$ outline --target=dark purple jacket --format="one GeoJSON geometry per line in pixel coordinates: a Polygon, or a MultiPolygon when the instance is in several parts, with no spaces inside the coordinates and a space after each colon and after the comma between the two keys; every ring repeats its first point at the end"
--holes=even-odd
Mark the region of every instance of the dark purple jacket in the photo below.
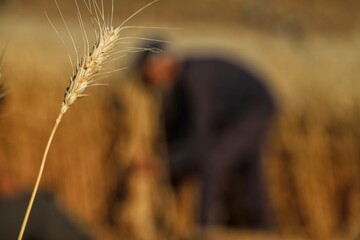
{"type": "Polygon", "coordinates": [[[175,161],[206,161],[211,156],[221,154],[225,158],[233,158],[243,151],[256,151],[258,146],[253,142],[259,140],[259,136],[263,131],[263,125],[266,125],[275,111],[275,105],[272,97],[267,87],[258,77],[236,64],[217,58],[186,59],[183,63],[181,73],[172,89],[165,98],[165,117],[167,137],[171,157],[175,161]],[[238,145],[239,138],[254,143],[245,149],[238,145]],[[241,128],[241,132],[235,130],[241,128]]]}

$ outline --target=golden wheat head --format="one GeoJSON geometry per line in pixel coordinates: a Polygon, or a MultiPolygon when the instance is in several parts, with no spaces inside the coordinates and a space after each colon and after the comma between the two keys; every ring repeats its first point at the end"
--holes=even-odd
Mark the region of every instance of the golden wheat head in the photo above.
{"type": "MultiPolygon", "coordinates": [[[[105,20],[103,1],[101,1],[101,6],[99,6],[95,0],[91,0],[88,4],[84,2],[88,10],[93,17],[93,21],[97,26],[97,31],[95,31],[96,41],[91,49],[87,46],[84,47],[85,52],[78,62],[78,63],[73,75],[70,79],[70,83],[65,92],[64,99],[58,120],[59,122],[62,116],[77,99],[88,95],[84,94],[84,92],[89,86],[102,85],[98,83],[100,79],[98,78],[99,74],[108,60],[113,61],[115,55],[115,60],[133,53],[146,50],[157,51],[157,49],[151,49],[135,47],[128,47],[120,50],[116,50],[117,44],[120,40],[126,39],[132,37],[121,37],[120,35],[121,31],[130,28],[149,28],[156,29],[157,27],[125,26],[124,25],[127,21],[147,7],[158,1],[156,0],[146,5],[137,11],[128,18],[119,26],[113,28],[113,13],[110,21],[105,20]]],[[[76,1],[75,1],[78,11],[79,20],[83,35],[84,45],[88,45],[88,40],[78,5],[76,1]]],[[[113,2],[112,4],[112,12],[113,10],[113,2]]],[[[122,69],[118,69],[114,71],[121,70],[122,69]]]]}
{"type": "Polygon", "coordinates": [[[114,48],[119,38],[120,28],[115,28],[115,29],[106,27],[101,30],[98,41],[87,55],[82,57],[80,62],[76,69],[75,74],[71,78],[70,83],[65,92],[64,99],[61,109],[61,113],[64,114],[71,105],[79,98],[86,96],[84,93],[85,89],[90,86],[95,85],[97,81],[96,76],[102,69],[104,64],[109,57],[111,52],[114,48]]]}

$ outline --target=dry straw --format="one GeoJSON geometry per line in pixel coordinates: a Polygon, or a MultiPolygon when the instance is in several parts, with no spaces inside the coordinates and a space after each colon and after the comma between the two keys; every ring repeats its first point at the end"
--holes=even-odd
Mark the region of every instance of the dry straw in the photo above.
{"type": "MultiPolygon", "coordinates": [[[[6,93],[2,76],[2,74],[0,71],[0,103],[3,103],[6,93]]],[[[0,56],[0,70],[2,70],[4,57],[6,52],[7,46],[5,46],[0,56]]]]}
{"type": "MultiPolygon", "coordinates": [[[[151,2],[140,9],[130,16],[117,27],[113,28],[113,20],[114,4],[112,0],[111,15],[108,21],[105,17],[104,3],[103,0],[99,2],[95,0],[84,0],[84,4],[90,14],[94,26],[95,38],[95,42],[90,48],[89,39],[85,27],[79,6],[76,0],[75,1],[77,9],[78,18],[84,44],[83,55],[79,57],[78,51],[73,37],[66,22],[57,2],[55,1],[70,38],[72,42],[77,59],[77,64],[75,69],[68,49],[66,48],[69,56],[70,62],[74,70],[74,72],[70,79],[70,83],[66,90],[60,112],[56,120],[45,149],[41,163],[40,169],[36,181],[26,212],[21,229],[18,236],[18,240],[22,239],[33,204],[36,196],[45,165],[49,149],[54,136],[63,116],[72,104],[79,98],[87,96],[84,92],[87,88],[92,86],[101,85],[100,81],[106,76],[112,72],[121,70],[122,69],[108,70],[104,69],[105,64],[136,52],[147,50],[156,51],[156,49],[147,49],[135,47],[127,47],[119,50],[117,47],[123,40],[137,37],[122,37],[120,34],[123,30],[131,28],[148,28],[150,27],[132,26],[124,26],[128,21],[144,9],[157,1],[151,2]]],[[[65,41],[56,29],[50,20],[49,20],[54,29],[61,39],[65,46],[65,41]]]]}
{"type": "Polygon", "coordinates": [[[2,78],[2,74],[0,72],[0,107],[2,107],[3,106],[6,94],[6,92],[2,78]]]}

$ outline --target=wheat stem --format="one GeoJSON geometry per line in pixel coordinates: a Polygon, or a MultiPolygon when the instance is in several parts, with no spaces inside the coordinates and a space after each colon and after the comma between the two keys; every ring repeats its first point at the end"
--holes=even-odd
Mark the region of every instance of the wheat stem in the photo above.
{"type": "Polygon", "coordinates": [[[46,161],[49,149],[56,131],[64,113],[60,113],[56,121],[48,141],[45,149],[41,163],[40,169],[38,174],[34,188],[28,205],[24,219],[18,236],[18,240],[22,240],[24,232],[28,221],[33,204],[37,193],[40,182],[42,176],[46,161]]]}
{"type": "MultiPolygon", "coordinates": [[[[74,48],[76,56],[77,64],[74,70],[74,74],[70,77],[70,82],[65,92],[63,102],[61,106],[60,113],[56,121],[45,149],[40,168],[32,194],[25,215],[18,238],[18,240],[22,239],[38,189],[45,165],[49,149],[56,131],[61,121],[62,117],[72,104],[79,98],[87,96],[84,92],[90,86],[98,85],[98,81],[104,76],[122,69],[105,71],[104,64],[111,62],[117,54],[121,53],[122,51],[115,50],[117,44],[119,40],[128,39],[124,37],[120,37],[121,30],[127,28],[124,24],[144,9],[157,1],[155,0],[137,11],[128,18],[119,26],[115,28],[111,25],[110,26],[106,23],[105,18],[103,0],[101,0],[101,6],[98,5],[97,0],[89,0],[87,4],[85,0],[83,0],[92,17],[92,19],[98,26],[98,30],[95,30],[96,40],[91,50],[90,50],[85,28],[80,11],[76,0],[75,3],[77,8],[80,27],[83,35],[84,49],[84,55],[80,58],[78,54],[77,48],[73,37],[58,4],[56,0],[55,2],[74,48]]],[[[128,54],[132,52],[146,49],[130,48],[123,52],[128,54]]],[[[66,41],[60,36],[63,43],[66,41]]],[[[54,27],[55,31],[59,34],[54,27]]],[[[49,19],[52,26],[53,25],[49,19]]]]}

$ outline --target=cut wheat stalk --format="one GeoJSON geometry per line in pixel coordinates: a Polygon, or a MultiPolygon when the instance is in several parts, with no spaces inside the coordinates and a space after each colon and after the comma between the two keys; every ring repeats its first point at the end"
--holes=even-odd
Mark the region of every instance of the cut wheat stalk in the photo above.
{"type": "Polygon", "coordinates": [[[6,90],[4,86],[4,81],[3,83],[1,72],[0,75],[0,108],[2,108],[4,104],[5,98],[7,94],[6,90]]]}
{"type": "MultiPolygon", "coordinates": [[[[84,52],[83,57],[79,58],[77,47],[59,7],[58,3],[55,1],[72,43],[76,54],[78,63],[70,80],[69,85],[66,90],[59,114],[56,120],[48,141],[42,158],[40,167],[34,188],[32,192],[22,225],[18,236],[18,240],[22,240],[30,214],[40,183],[45,166],[49,150],[57,129],[64,115],[72,104],[78,99],[87,96],[84,92],[88,87],[102,85],[98,83],[103,77],[98,77],[109,74],[118,70],[113,70],[104,72],[104,64],[115,60],[128,54],[142,50],[154,50],[152,49],[140,49],[135,47],[124,50],[116,51],[117,44],[122,40],[130,37],[120,37],[120,31],[130,28],[125,25],[130,19],[149,6],[158,1],[158,0],[153,1],[138,10],[124,21],[117,27],[112,27],[113,19],[114,4],[112,0],[112,7],[111,18],[107,21],[105,20],[104,5],[102,0],[101,5],[95,0],[83,1],[92,18],[95,29],[96,41],[90,50],[89,40],[84,25],[77,1],[75,0],[78,13],[78,18],[84,43],[84,52]],[[121,55],[117,57],[116,53],[121,55]]],[[[48,17],[51,25],[59,36],[65,45],[65,42],[48,17]]],[[[68,48],[66,49],[69,56],[71,65],[73,66],[68,48]]]]}

